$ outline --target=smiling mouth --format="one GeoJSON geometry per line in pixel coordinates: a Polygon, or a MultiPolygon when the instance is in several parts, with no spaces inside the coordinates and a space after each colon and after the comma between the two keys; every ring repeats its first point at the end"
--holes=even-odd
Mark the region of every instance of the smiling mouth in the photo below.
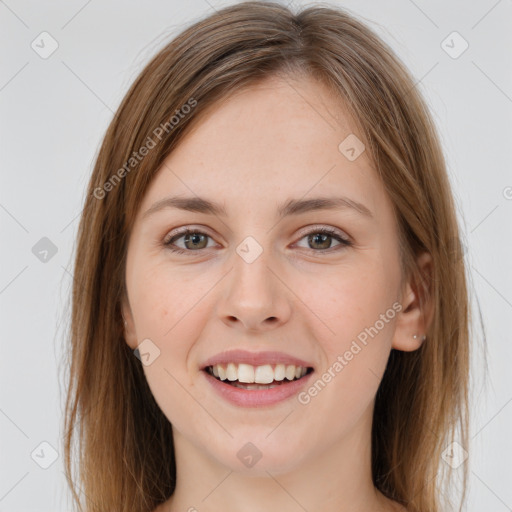
{"type": "Polygon", "coordinates": [[[313,372],[313,368],[300,366],[279,364],[275,365],[265,365],[256,367],[246,364],[241,364],[229,363],[224,365],[219,364],[207,367],[203,370],[219,381],[237,388],[248,390],[267,390],[299,380],[313,372]]]}

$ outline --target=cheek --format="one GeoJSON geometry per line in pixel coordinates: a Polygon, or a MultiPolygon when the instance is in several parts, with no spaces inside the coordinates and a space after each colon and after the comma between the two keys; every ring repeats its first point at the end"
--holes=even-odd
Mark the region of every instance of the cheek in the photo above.
{"type": "MultiPolygon", "coordinates": [[[[390,266],[386,272],[382,263],[377,261],[372,264],[367,262],[359,268],[355,267],[340,270],[331,276],[329,280],[324,280],[315,287],[309,287],[308,301],[314,311],[318,311],[321,318],[330,332],[330,336],[323,336],[326,341],[328,352],[337,354],[341,350],[361,333],[375,324],[390,309],[397,298],[397,279],[396,272],[390,266]]],[[[385,325],[378,324],[379,331],[388,334],[395,314],[393,309],[386,318],[385,325]]]]}
{"type": "Polygon", "coordinates": [[[330,404],[335,404],[332,412],[338,411],[342,415],[351,409],[355,418],[373,398],[385,369],[391,348],[391,344],[398,306],[396,293],[399,275],[391,263],[376,259],[374,264],[367,263],[359,269],[352,267],[349,272],[340,272],[321,290],[316,290],[311,300],[315,300],[324,321],[329,328],[318,339],[322,345],[326,358],[326,365],[319,373],[320,382],[317,388],[322,390],[320,400],[326,407],[330,404]]]}
{"type": "Polygon", "coordinates": [[[193,386],[193,369],[189,368],[189,354],[195,342],[200,336],[200,322],[193,321],[201,311],[202,306],[200,299],[205,293],[200,286],[190,288],[190,284],[184,286],[176,272],[170,272],[162,267],[155,266],[147,271],[141,271],[133,277],[130,299],[136,327],[138,342],[149,339],[158,355],[147,365],[143,366],[145,376],[156,402],[169,421],[180,430],[188,428],[189,422],[201,424],[205,422],[205,418],[201,415],[201,409],[197,407],[186,390],[191,391],[193,386]]]}
{"type": "Polygon", "coordinates": [[[180,303],[176,301],[177,296],[176,287],[171,285],[165,275],[154,270],[153,271],[141,272],[136,276],[130,297],[138,338],[145,337],[161,341],[162,337],[166,331],[171,328],[173,307],[180,303]]]}
{"type": "Polygon", "coordinates": [[[159,355],[153,364],[146,366],[144,369],[149,381],[155,379],[155,375],[162,375],[164,380],[168,380],[171,374],[186,386],[192,385],[192,378],[198,369],[190,367],[192,360],[189,356],[194,344],[200,337],[208,311],[207,294],[214,284],[203,275],[194,275],[193,279],[188,277],[186,272],[182,272],[178,269],[170,269],[168,264],[155,264],[144,269],[141,265],[136,273],[132,274],[132,286],[129,290],[130,300],[136,328],[137,339],[139,343],[145,339],[149,339],[158,347],[159,355]]]}
{"type": "Polygon", "coordinates": [[[188,322],[187,329],[191,327],[189,318],[195,314],[200,304],[201,298],[208,292],[208,284],[205,278],[198,274],[193,275],[179,268],[173,268],[167,263],[157,263],[143,267],[143,261],[138,270],[132,276],[132,286],[129,291],[132,308],[139,336],[153,336],[163,343],[176,338],[176,332],[181,325],[188,322]]]}
{"type": "MultiPolygon", "coordinates": [[[[374,399],[382,378],[389,357],[396,313],[387,297],[376,289],[371,290],[356,286],[351,293],[341,294],[337,300],[338,316],[332,316],[331,326],[336,334],[328,334],[317,339],[324,351],[326,363],[324,367],[319,369],[316,378],[299,398],[299,403],[312,412],[313,431],[323,432],[322,422],[328,417],[330,425],[336,425],[333,431],[334,435],[349,431],[357,422],[366,417],[366,412],[374,399]]],[[[317,442],[322,445],[326,440],[320,437],[317,442]]]]}

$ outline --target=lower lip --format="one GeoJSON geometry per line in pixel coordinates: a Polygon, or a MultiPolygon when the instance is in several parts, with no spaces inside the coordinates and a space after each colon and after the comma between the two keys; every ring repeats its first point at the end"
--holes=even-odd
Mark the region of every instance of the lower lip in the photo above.
{"type": "Polygon", "coordinates": [[[285,384],[277,385],[271,389],[248,390],[235,387],[217,379],[206,371],[202,371],[207,380],[218,394],[229,402],[235,405],[245,407],[260,407],[274,404],[286,400],[295,395],[307,384],[314,371],[297,380],[291,381],[285,384]]]}

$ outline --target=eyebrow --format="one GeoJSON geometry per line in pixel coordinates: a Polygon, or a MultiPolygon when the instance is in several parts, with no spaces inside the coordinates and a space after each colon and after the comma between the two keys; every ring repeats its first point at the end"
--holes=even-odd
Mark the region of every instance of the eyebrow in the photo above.
{"type": "MultiPolygon", "coordinates": [[[[336,197],[322,197],[307,199],[291,199],[278,208],[278,217],[281,219],[288,216],[301,214],[314,211],[327,210],[337,210],[352,209],[369,218],[373,218],[372,212],[364,205],[347,197],[341,196],[336,197]]],[[[227,217],[227,211],[223,205],[200,197],[183,197],[176,196],[165,198],[156,202],[143,214],[143,219],[156,212],[164,209],[171,208],[179,209],[192,212],[215,215],[221,217],[227,217]]]]}

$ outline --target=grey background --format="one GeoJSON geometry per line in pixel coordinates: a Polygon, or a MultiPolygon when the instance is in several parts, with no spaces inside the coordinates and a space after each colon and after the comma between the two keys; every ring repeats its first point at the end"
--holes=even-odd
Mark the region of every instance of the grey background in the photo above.
{"type": "MultiPolygon", "coordinates": [[[[127,88],[152,55],[184,27],[212,10],[233,2],[203,1],[118,1],[80,0],[47,2],[0,0],[0,142],[1,154],[0,225],[2,241],[0,277],[0,306],[2,326],[0,368],[0,511],[70,511],[63,469],[61,444],[64,385],[61,364],[67,311],[65,305],[72,281],[72,251],[84,192],[103,133],[127,88]],[[56,51],[45,60],[30,46],[34,40],[43,52],[40,33],[46,31],[59,43],[56,51]],[[57,252],[39,253],[50,243],[40,239],[47,237],[57,252]],[[52,463],[52,451],[47,442],[56,449],[55,460],[46,470],[40,466],[52,463]]],[[[468,511],[512,511],[511,459],[512,393],[511,379],[512,351],[510,320],[512,313],[511,240],[512,182],[510,145],[512,128],[511,0],[462,2],[396,0],[384,2],[353,0],[338,2],[373,27],[393,48],[413,73],[430,106],[440,131],[463,227],[471,287],[480,306],[486,329],[489,373],[484,382],[484,358],[479,323],[475,322],[472,441],[470,447],[470,495],[468,511]],[[446,53],[446,43],[457,53],[463,42],[446,37],[456,30],[470,46],[456,59],[446,53]]],[[[51,48],[48,38],[43,48],[51,48]]]]}

